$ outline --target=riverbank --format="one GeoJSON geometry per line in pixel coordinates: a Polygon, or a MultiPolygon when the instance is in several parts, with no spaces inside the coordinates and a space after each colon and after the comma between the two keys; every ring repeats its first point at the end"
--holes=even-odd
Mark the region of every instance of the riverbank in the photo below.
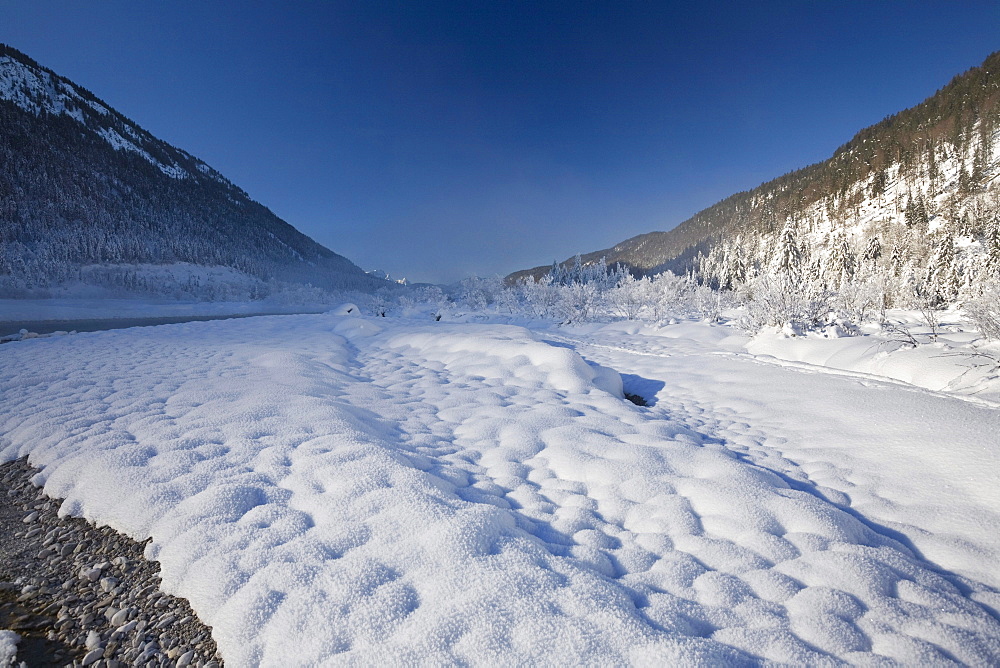
{"type": "Polygon", "coordinates": [[[16,665],[46,666],[202,666],[206,668],[222,665],[210,629],[197,619],[187,602],[159,591],[158,565],[143,558],[144,545],[106,527],[96,527],[79,518],[58,516],[60,500],[50,498],[31,482],[37,472],[23,458],[0,466],[0,629],[9,629],[20,636],[16,665]]]}

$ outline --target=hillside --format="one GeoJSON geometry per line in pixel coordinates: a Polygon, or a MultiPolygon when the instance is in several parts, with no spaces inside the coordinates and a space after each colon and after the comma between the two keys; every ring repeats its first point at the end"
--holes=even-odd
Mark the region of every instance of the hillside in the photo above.
{"type": "Polygon", "coordinates": [[[257,297],[282,283],[309,284],[320,288],[375,289],[386,282],[368,276],[353,263],[302,234],[199,159],[156,138],[85,89],[43,67],[15,49],[0,44],[0,290],[7,296],[19,296],[59,286],[83,283],[141,293],[162,292],[164,275],[169,275],[170,289],[198,291],[206,277],[225,275],[225,285],[241,284],[244,296],[257,297]]]}
{"type": "MultiPolygon", "coordinates": [[[[917,279],[926,278],[937,256],[953,263],[956,281],[974,282],[984,272],[981,266],[992,256],[1000,257],[996,217],[1000,200],[998,134],[1000,111],[1000,51],[989,56],[983,64],[960,75],[922,103],[863,130],[825,161],[787,174],[747,192],[737,193],[695,215],[668,232],[652,232],[628,239],[611,248],[584,254],[584,264],[605,259],[609,265],[621,263],[640,276],[668,270],[684,273],[695,269],[716,286],[730,287],[781,262],[779,248],[787,254],[794,246],[795,261],[818,278],[851,271],[866,259],[884,263],[891,259],[897,273],[912,272],[917,279]]],[[[538,267],[509,275],[508,281],[544,274],[550,267],[538,267]]]]}

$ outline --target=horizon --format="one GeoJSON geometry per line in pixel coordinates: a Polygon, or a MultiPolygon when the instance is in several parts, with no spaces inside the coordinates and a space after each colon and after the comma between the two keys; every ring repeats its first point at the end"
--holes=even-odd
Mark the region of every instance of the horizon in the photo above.
{"type": "Polygon", "coordinates": [[[695,9],[673,3],[661,5],[494,5],[351,6],[345,3],[302,6],[264,4],[238,8],[189,2],[149,7],[114,1],[90,8],[64,1],[0,7],[0,40],[101,98],[156,136],[202,159],[295,228],[367,270],[379,269],[414,282],[451,283],[469,275],[505,274],[611,246],[638,234],[670,229],[709,205],[826,158],[863,128],[919,103],[996,50],[1000,7],[984,2],[932,7],[852,3],[804,7],[781,1],[748,7],[726,1],[695,9]],[[939,39],[961,28],[962,41],[939,39]]]}

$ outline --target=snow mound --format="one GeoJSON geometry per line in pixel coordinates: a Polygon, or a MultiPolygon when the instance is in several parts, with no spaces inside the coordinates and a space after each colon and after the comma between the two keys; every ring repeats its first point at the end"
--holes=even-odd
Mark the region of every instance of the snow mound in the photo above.
{"type": "Polygon", "coordinates": [[[444,331],[439,327],[416,330],[392,337],[389,341],[389,347],[409,349],[432,361],[443,364],[448,371],[478,378],[517,384],[526,387],[546,385],[561,392],[576,394],[586,393],[595,388],[617,397],[623,397],[621,377],[614,370],[596,365],[589,365],[574,351],[539,342],[529,330],[514,326],[494,326],[486,336],[482,327],[473,326],[456,326],[444,331]]]}
{"type": "Polygon", "coordinates": [[[360,309],[354,303],[344,303],[326,312],[330,315],[339,316],[348,316],[348,315],[357,317],[361,315],[360,309]]]}

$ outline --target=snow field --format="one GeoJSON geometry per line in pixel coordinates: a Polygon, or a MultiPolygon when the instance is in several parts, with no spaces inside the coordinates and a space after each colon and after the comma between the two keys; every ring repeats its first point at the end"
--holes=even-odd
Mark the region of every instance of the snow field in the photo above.
{"type": "MultiPolygon", "coordinates": [[[[838,395],[827,408],[816,376],[716,354],[727,346],[718,329],[676,329],[654,338],[633,327],[625,344],[620,329],[535,334],[521,327],[430,323],[324,315],[192,323],[5,344],[0,357],[0,460],[30,454],[49,495],[67,498],[62,510],[110,525],[140,539],[153,536],[147,555],[161,561],[164,589],[188,598],[232,665],[451,662],[718,664],[876,662],[981,664],[1000,661],[1000,624],[984,605],[1000,608],[995,583],[983,583],[976,561],[996,553],[999,502],[985,488],[970,501],[928,462],[884,466],[855,449],[883,447],[877,430],[848,413],[846,437],[868,434],[859,444],[839,443],[830,422],[846,405],[838,395]],[[619,369],[631,384],[659,390],[648,410],[623,401],[621,378],[619,369]],[[799,396],[810,424],[767,402],[783,392],[799,396]],[[925,472],[934,497],[918,508],[908,472],[925,472]],[[940,539],[932,510],[946,521],[978,511],[940,539]],[[995,537],[976,540],[977,527],[995,537]]],[[[972,457],[985,428],[974,424],[955,434],[961,457],[972,457]]],[[[903,443],[918,430],[893,423],[883,430],[903,443]]],[[[863,400],[894,389],[860,387],[863,400]]]]}
{"type": "MultiPolygon", "coordinates": [[[[1000,558],[1000,496],[993,471],[1000,470],[1000,414],[991,405],[872,376],[809,365],[791,365],[742,353],[745,337],[727,336],[728,328],[688,323],[661,329],[643,328],[623,342],[616,325],[593,328],[574,342],[589,358],[629,368],[647,376],[669,378],[669,389],[660,393],[655,408],[684,421],[749,461],[765,467],[882,526],[887,535],[898,533],[924,556],[941,567],[985,584],[977,595],[988,598],[997,609],[1000,578],[993,566],[1000,558]]],[[[833,341],[809,339],[820,351],[833,341]]]]}
{"type": "MultiPolygon", "coordinates": [[[[621,583],[640,611],[656,627],[688,635],[706,635],[778,661],[815,662],[824,657],[813,646],[840,657],[870,651],[881,641],[881,654],[898,657],[943,656],[915,641],[909,649],[900,646],[901,632],[868,634],[824,612],[819,592],[798,592],[813,579],[822,591],[825,578],[836,577],[837,589],[851,593],[859,618],[863,610],[878,611],[870,616],[904,624],[920,607],[903,609],[883,600],[899,581],[914,579],[914,591],[943,590],[959,594],[950,583],[922,570],[907,548],[868,529],[860,520],[811,494],[794,490],[781,478],[739,461],[731,451],[675,424],[650,421],[631,405],[590,397],[599,405],[588,410],[574,397],[574,424],[570,427],[535,408],[552,406],[553,396],[531,401],[529,392],[517,392],[496,416],[473,431],[469,414],[459,416],[455,445],[477,452],[480,477],[484,472],[529,521],[520,525],[548,544],[548,548],[621,583]],[[514,423],[524,432],[504,440],[505,420],[518,403],[526,403],[514,423]],[[773,603],[794,599],[797,614],[791,627],[774,619],[789,613],[773,603]],[[520,459],[523,463],[512,477],[509,467],[520,459]],[[782,646],[762,651],[769,642],[782,646]],[[535,458],[523,459],[536,448],[535,458]]],[[[435,415],[447,421],[453,404],[497,405],[496,392],[481,388],[478,401],[445,392],[424,413],[433,425],[435,415]]],[[[456,384],[468,392],[483,374],[476,369],[477,359],[468,357],[471,373],[457,376],[458,364],[452,359],[448,381],[419,384],[447,389],[456,384]]],[[[971,615],[995,648],[994,621],[959,595],[954,605],[971,615]]],[[[929,648],[950,632],[929,633],[929,648]]],[[[961,653],[957,636],[946,644],[961,653]]],[[[410,407],[410,423],[421,415],[410,407]]],[[[509,389],[513,381],[504,377],[503,387],[509,389]]],[[[472,487],[488,487],[481,478],[472,487]]]]}

